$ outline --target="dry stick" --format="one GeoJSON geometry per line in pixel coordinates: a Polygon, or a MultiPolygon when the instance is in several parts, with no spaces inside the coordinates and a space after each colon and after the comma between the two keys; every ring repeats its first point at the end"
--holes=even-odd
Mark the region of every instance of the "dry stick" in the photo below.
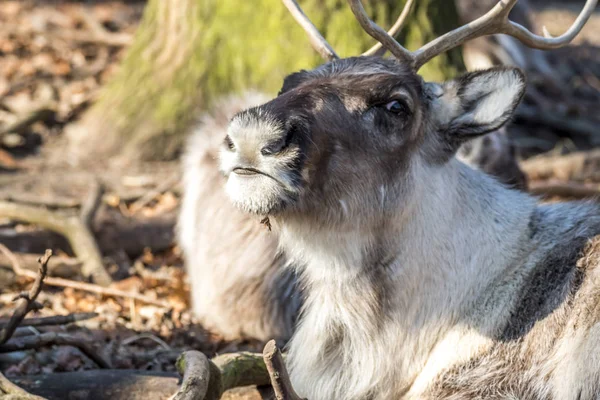
{"type": "MultiPolygon", "coordinates": [[[[94,318],[98,316],[98,314],[94,312],[86,312],[84,313],[74,313],[66,315],[61,315],[48,317],[30,318],[25,319],[20,323],[20,327],[29,327],[27,326],[36,327],[44,326],[61,325],[65,325],[71,323],[88,320],[94,318]]],[[[0,329],[5,327],[9,322],[4,321],[0,321],[0,329]]]]}
{"type": "Polygon", "coordinates": [[[223,392],[237,387],[253,385],[260,386],[270,385],[270,377],[261,353],[243,352],[238,352],[234,353],[227,353],[219,355],[209,360],[216,365],[221,372],[221,387],[223,392]]]}
{"type": "Polygon", "coordinates": [[[274,340],[270,340],[265,346],[263,352],[263,358],[270,376],[273,389],[277,400],[303,400],[295,391],[292,386],[283,358],[274,340]]]}
{"type": "Polygon", "coordinates": [[[47,263],[52,254],[52,250],[46,250],[45,256],[40,259],[40,268],[36,276],[32,286],[29,291],[20,294],[13,300],[17,301],[17,305],[8,323],[0,331],[0,344],[6,343],[10,339],[14,332],[21,322],[29,312],[39,307],[35,301],[41,291],[42,285],[47,273],[47,263]]]}
{"type": "Polygon", "coordinates": [[[102,260],[101,255],[95,240],[86,223],[76,216],[63,216],[57,213],[41,208],[0,201],[0,216],[35,224],[59,233],[65,237],[69,242],[78,259],[83,263],[82,268],[82,274],[87,277],[91,277],[98,285],[107,286],[113,281],[105,269],[102,260]]]}
{"type": "Polygon", "coordinates": [[[33,395],[27,392],[11,382],[0,372],[0,394],[3,394],[0,397],[9,399],[14,400],[45,400],[44,398],[39,396],[33,395]]]}
{"type": "Polygon", "coordinates": [[[92,347],[91,342],[66,334],[54,332],[48,332],[38,335],[26,336],[12,339],[8,342],[0,345],[0,353],[6,353],[33,349],[37,349],[48,346],[57,345],[65,345],[77,348],[100,367],[107,369],[113,368],[110,361],[106,360],[97,353],[92,347]]]}
{"type": "Polygon", "coordinates": [[[168,302],[148,297],[140,294],[111,288],[103,287],[93,284],[54,277],[48,277],[45,282],[48,286],[66,287],[108,296],[118,297],[132,299],[147,304],[154,305],[165,308],[171,308],[168,302]]]}
{"type": "Polygon", "coordinates": [[[171,398],[171,400],[205,400],[209,387],[211,371],[210,368],[210,363],[207,357],[201,352],[192,350],[184,352],[179,356],[176,362],[176,366],[179,373],[183,378],[180,388],[171,398]]]}
{"type": "MultiPolygon", "coordinates": [[[[54,255],[50,260],[47,266],[49,276],[59,276],[65,278],[67,278],[79,275],[82,263],[78,260],[73,258],[57,256],[54,255]]],[[[18,261],[19,266],[25,270],[36,271],[39,266],[38,259],[43,256],[39,254],[21,253],[13,253],[14,256],[18,261]]],[[[3,252],[0,252],[0,266],[12,268],[14,264],[13,260],[3,252]]]]}
{"type": "Polygon", "coordinates": [[[261,354],[246,352],[229,353],[220,355],[209,361],[203,354],[196,351],[188,351],[181,354],[176,361],[176,366],[179,372],[184,378],[179,390],[169,400],[177,400],[192,399],[215,400],[220,399],[224,392],[231,389],[248,386],[265,386],[270,384],[270,378],[265,363],[261,354]],[[204,397],[200,396],[204,392],[204,397]]]}
{"type": "MultiPolygon", "coordinates": [[[[133,299],[140,302],[166,308],[171,308],[167,302],[147,297],[137,293],[133,293],[111,288],[98,286],[98,285],[55,277],[46,277],[44,283],[49,286],[64,287],[72,288],[78,290],[95,293],[103,295],[133,299]]],[[[22,269],[13,253],[5,246],[0,243],[0,252],[11,258],[14,270],[17,275],[32,278],[36,275],[31,271],[22,269]]]]}

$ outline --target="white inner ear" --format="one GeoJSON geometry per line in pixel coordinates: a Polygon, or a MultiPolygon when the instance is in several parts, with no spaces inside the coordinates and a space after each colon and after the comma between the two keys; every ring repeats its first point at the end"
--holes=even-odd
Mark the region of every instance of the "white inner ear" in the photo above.
{"type": "Polygon", "coordinates": [[[505,122],[509,118],[524,87],[524,83],[522,78],[516,70],[501,70],[479,75],[464,84],[462,90],[461,103],[469,108],[465,114],[454,120],[457,124],[466,123],[480,125],[499,125],[505,122]]]}

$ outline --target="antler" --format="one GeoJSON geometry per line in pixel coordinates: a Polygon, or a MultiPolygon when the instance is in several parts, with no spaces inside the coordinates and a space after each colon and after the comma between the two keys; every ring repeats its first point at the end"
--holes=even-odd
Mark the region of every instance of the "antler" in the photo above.
{"type": "MultiPolygon", "coordinates": [[[[587,0],[581,12],[573,23],[565,33],[557,37],[552,37],[544,26],[543,30],[544,36],[534,34],[521,25],[509,20],[508,15],[519,0],[501,0],[487,13],[481,17],[465,25],[455,29],[433,40],[414,52],[408,50],[396,41],[393,37],[402,27],[412,7],[414,0],[408,0],[400,16],[388,33],[369,18],[360,0],[348,0],[351,10],[364,30],[379,42],[362,55],[372,55],[376,53],[383,47],[388,50],[398,59],[410,63],[413,69],[417,70],[431,59],[442,53],[459,46],[472,39],[483,36],[495,34],[505,34],[514,37],[531,48],[544,49],[555,49],[566,45],[572,41],[581,30],[592,14],[599,0],[587,0]]],[[[303,12],[295,0],[282,0],[297,21],[309,35],[312,45],[325,59],[330,60],[339,58],[335,52],[303,12]]]]}
{"type": "MultiPolygon", "coordinates": [[[[307,33],[312,46],[324,59],[329,61],[340,58],[331,46],[312,23],[295,0],[282,0],[282,1],[294,18],[307,33]]],[[[391,37],[395,36],[403,26],[414,4],[414,0],[407,0],[405,7],[397,20],[387,33],[391,37]]],[[[383,46],[381,42],[379,42],[361,55],[368,56],[376,54],[383,46]]]]}
{"type": "Polygon", "coordinates": [[[401,45],[381,28],[368,18],[360,0],[347,0],[355,16],[365,31],[377,40],[393,54],[396,58],[410,62],[413,68],[417,70],[427,62],[436,56],[453,48],[461,45],[467,41],[479,37],[494,34],[506,34],[514,37],[529,47],[540,49],[555,49],[570,43],[581,30],[593,12],[598,0],[587,0],[583,9],[571,27],[562,36],[552,38],[544,27],[544,37],[534,34],[522,26],[509,20],[508,15],[518,0],[500,0],[493,9],[478,19],[445,34],[428,43],[416,51],[412,52],[408,50],[401,45]]]}
{"type": "Polygon", "coordinates": [[[593,12],[598,0],[587,0],[581,12],[573,23],[565,33],[557,37],[552,37],[544,27],[544,37],[534,34],[521,25],[509,20],[508,15],[518,0],[501,0],[495,7],[483,16],[468,24],[451,31],[432,41],[413,53],[414,59],[413,64],[416,70],[436,56],[455,47],[459,46],[471,39],[482,36],[502,33],[514,37],[529,47],[545,50],[558,48],[569,44],[581,30],[593,12]]]}
{"type": "MultiPolygon", "coordinates": [[[[412,10],[414,0],[407,0],[402,12],[396,21],[387,33],[387,35],[391,36],[392,38],[401,30],[405,23],[408,16],[412,10]]],[[[361,55],[368,56],[376,54],[383,46],[381,42],[379,42],[361,55]]]]}
{"type": "MultiPolygon", "coordinates": [[[[379,43],[393,54],[396,58],[409,61],[412,60],[412,53],[397,42],[390,34],[380,27],[368,17],[362,4],[361,0],[348,0],[351,9],[362,28],[371,36],[376,39],[379,43]]],[[[408,14],[412,2],[408,1],[402,13],[403,14],[408,14]]]]}
{"type": "Polygon", "coordinates": [[[330,45],[320,33],[302,10],[295,0],[282,0],[284,4],[288,9],[294,18],[308,34],[312,47],[325,59],[329,61],[336,59],[339,59],[339,57],[330,45]]]}

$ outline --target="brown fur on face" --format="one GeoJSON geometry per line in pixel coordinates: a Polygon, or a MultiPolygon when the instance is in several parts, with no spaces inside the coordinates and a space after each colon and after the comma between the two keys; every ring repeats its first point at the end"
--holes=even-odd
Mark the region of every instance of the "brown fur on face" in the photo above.
{"type": "MultiPolygon", "coordinates": [[[[393,61],[377,59],[350,59],[343,63],[327,64],[313,71],[296,73],[287,78],[278,97],[258,108],[250,109],[234,117],[228,139],[243,147],[243,139],[235,126],[246,126],[259,119],[281,127],[285,132],[294,131],[287,150],[270,158],[281,160],[288,168],[288,180],[294,182],[294,193],[282,204],[269,209],[248,210],[266,214],[276,214],[284,209],[292,213],[320,209],[317,219],[330,222],[344,219],[356,214],[361,206],[361,212],[369,214],[364,208],[364,204],[375,204],[377,211],[397,205],[388,203],[383,197],[396,198],[410,181],[405,173],[414,149],[423,141],[423,90],[421,78],[404,66],[393,61]],[[401,103],[401,111],[395,114],[385,109],[386,105],[395,100],[401,103]],[[364,193],[369,199],[355,197],[356,192],[364,193]]],[[[276,175],[265,162],[259,166],[271,175],[276,175]]],[[[275,137],[282,134],[276,131],[275,137]]],[[[260,145],[268,146],[266,141],[260,145]]]]}

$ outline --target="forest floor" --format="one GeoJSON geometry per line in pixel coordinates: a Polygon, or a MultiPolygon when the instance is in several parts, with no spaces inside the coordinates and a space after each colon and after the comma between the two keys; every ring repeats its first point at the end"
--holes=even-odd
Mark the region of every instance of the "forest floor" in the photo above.
{"type": "MultiPolygon", "coordinates": [[[[33,205],[77,210],[89,190],[90,173],[69,171],[66,183],[59,145],[64,127],[77,119],[93,101],[99,89],[115,71],[142,15],[144,1],[114,1],[88,2],[85,8],[78,2],[18,1],[0,1],[0,200],[10,200],[33,205]]],[[[126,297],[100,295],[83,290],[46,286],[38,299],[45,307],[29,316],[35,317],[95,312],[98,317],[69,326],[26,328],[36,334],[55,331],[66,331],[101,344],[98,350],[111,360],[113,367],[165,371],[175,371],[174,361],[181,351],[193,348],[209,355],[241,349],[263,350],[253,343],[227,343],[195,323],[189,310],[189,290],[179,250],[173,243],[173,224],[179,201],[178,164],[174,162],[132,167],[126,175],[110,169],[97,173],[98,180],[113,182],[102,195],[102,209],[96,217],[96,224],[102,224],[103,215],[118,215],[124,221],[138,221],[137,226],[143,226],[148,220],[154,227],[153,237],[147,243],[119,244],[121,238],[108,235],[104,241],[112,248],[105,252],[103,260],[115,282],[110,287],[128,293],[140,293],[154,304],[126,297]]],[[[46,350],[14,352],[0,355],[0,371],[11,377],[24,375],[98,368],[78,350],[67,346],[57,346],[46,350]]],[[[0,220],[0,243],[20,253],[40,254],[47,247],[68,249],[56,256],[61,259],[70,257],[69,247],[61,238],[28,226],[0,220]]],[[[0,316],[9,317],[13,311],[12,297],[31,283],[31,279],[14,275],[9,258],[0,252],[0,316]]],[[[70,265],[58,274],[71,279],[82,280],[80,274],[70,265]]]]}
{"type": "MultiPolygon", "coordinates": [[[[145,1],[39,1],[5,0],[0,3],[0,199],[77,214],[86,203],[96,181],[102,182],[105,191],[98,193],[101,205],[90,224],[103,252],[103,261],[114,282],[108,287],[121,292],[99,294],[81,287],[45,286],[37,300],[44,306],[28,317],[44,317],[77,313],[98,313],[94,318],[65,325],[18,328],[17,336],[38,335],[50,332],[67,333],[95,343],[95,350],[111,363],[114,368],[173,371],[176,357],[184,350],[197,349],[211,357],[218,353],[248,349],[260,352],[260,344],[247,342],[227,342],[196,323],[189,309],[189,289],[179,250],[173,241],[173,230],[181,192],[178,162],[132,166],[125,175],[117,168],[98,171],[92,179],[88,171],[65,171],[61,145],[63,128],[78,119],[93,102],[102,86],[117,68],[140,20],[145,1]],[[120,231],[113,226],[126,227],[120,231]]],[[[532,192],[562,199],[595,196],[600,192],[600,154],[596,149],[600,144],[600,50],[600,16],[596,13],[573,46],[553,52],[549,57],[562,81],[562,93],[532,78],[539,102],[533,114],[525,108],[511,133],[523,158],[543,154],[547,158],[527,160],[522,166],[530,179],[532,192]]],[[[0,354],[0,371],[11,377],[99,368],[97,364],[75,347],[53,346],[0,354]]],[[[84,280],[68,244],[59,236],[29,225],[0,220],[0,243],[20,254],[40,254],[48,247],[65,249],[56,254],[57,265],[50,274],[79,282],[84,280]]],[[[32,281],[29,275],[16,273],[10,253],[0,251],[0,317],[7,318],[13,313],[13,295],[29,287],[32,281]]],[[[532,2],[539,8],[536,17],[553,32],[558,32],[571,21],[580,8],[579,1],[563,6],[556,2],[532,2]]],[[[36,269],[32,258],[20,258],[22,268],[36,269]]]]}

